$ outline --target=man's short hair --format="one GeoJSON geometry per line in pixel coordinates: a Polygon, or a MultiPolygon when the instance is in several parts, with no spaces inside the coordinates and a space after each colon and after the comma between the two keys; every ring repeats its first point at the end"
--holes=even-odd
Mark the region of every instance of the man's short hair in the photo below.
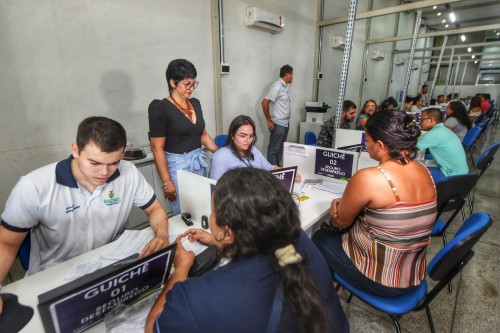
{"type": "Polygon", "coordinates": [[[286,74],[290,74],[293,73],[293,68],[289,65],[288,64],[283,66],[280,69],[280,78],[283,78],[286,74]]]}
{"type": "Polygon", "coordinates": [[[350,108],[354,108],[357,109],[357,107],[355,103],[349,100],[344,100],[343,104],[343,108],[342,111],[345,112],[349,111],[350,108]]]}
{"type": "Polygon", "coordinates": [[[441,110],[437,108],[429,108],[422,111],[422,115],[425,114],[430,118],[434,119],[437,123],[441,123],[443,120],[443,118],[441,110]]]}
{"type": "Polygon", "coordinates": [[[437,98],[438,99],[441,97],[445,98],[444,97],[446,96],[442,95],[438,95],[437,98]]]}
{"type": "Polygon", "coordinates": [[[427,84],[423,84],[422,87],[422,89],[426,87],[428,87],[428,85],[427,84]]]}
{"type": "Polygon", "coordinates": [[[82,151],[88,145],[92,143],[101,149],[101,151],[107,153],[114,152],[120,149],[125,149],[127,143],[126,132],[122,125],[116,121],[105,117],[93,116],[83,120],[78,127],[76,142],[79,151],[82,151]]]}

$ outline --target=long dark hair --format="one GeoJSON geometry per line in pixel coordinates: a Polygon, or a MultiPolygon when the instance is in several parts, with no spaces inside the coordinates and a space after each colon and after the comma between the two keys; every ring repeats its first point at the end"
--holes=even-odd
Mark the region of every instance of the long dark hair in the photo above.
{"type": "Polygon", "coordinates": [[[306,256],[302,254],[303,261],[293,264],[289,264],[283,267],[279,266],[274,254],[276,250],[291,244],[296,244],[301,234],[300,215],[298,209],[290,194],[271,173],[255,168],[237,168],[227,172],[218,180],[213,197],[217,226],[230,228],[234,235],[234,243],[224,246],[222,253],[233,260],[258,255],[270,255],[272,267],[282,285],[285,300],[296,313],[300,327],[300,332],[326,332],[328,324],[324,306],[321,301],[321,297],[311,277],[305,264],[306,256]]]}
{"type": "Polygon", "coordinates": [[[473,96],[470,101],[469,104],[469,111],[477,107],[480,108],[481,106],[481,97],[479,96],[473,96]]]}
{"type": "Polygon", "coordinates": [[[253,148],[255,144],[257,139],[255,130],[256,128],[254,123],[251,117],[244,115],[240,115],[234,118],[229,127],[228,134],[227,138],[223,146],[229,146],[232,150],[235,155],[240,159],[242,159],[241,155],[238,152],[233,139],[234,136],[240,127],[244,125],[251,125],[254,133],[254,138],[251,144],[247,150],[243,152],[246,159],[250,160],[254,160],[254,156],[252,152],[252,148],[253,148]]]}
{"type": "Polygon", "coordinates": [[[390,110],[386,112],[378,112],[367,121],[365,131],[371,136],[374,141],[382,141],[389,149],[389,155],[404,164],[408,163],[410,159],[414,159],[416,155],[416,146],[418,138],[420,135],[420,129],[414,116],[398,110],[390,110]]]}
{"type": "Polygon", "coordinates": [[[458,121],[461,124],[465,126],[469,129],[472,127],[472,123],[467,113],[466,107],[459,101],[451,101],[448,105],[448,106],[453,112],[450,116],[447,115],[448,118],[455,117],[458,121]]]}

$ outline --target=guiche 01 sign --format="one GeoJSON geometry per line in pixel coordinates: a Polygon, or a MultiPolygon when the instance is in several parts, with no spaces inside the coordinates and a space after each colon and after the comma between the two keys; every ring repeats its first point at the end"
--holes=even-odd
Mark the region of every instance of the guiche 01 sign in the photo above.
{"type": "Polygon", "coordinates": [[[354,160],[354,155],[348,153],[337,151],[328,150],[320,149],[316,149],[315,170],[315,174],[337,179],[343,180],[347,180],[351,178],[354,160]]]}
{"type": "Polygon", "coordinates": [[[39,309],[46,332],[81,332],[103,320],[106,313],[123,304],[130,304],[146,296],[163,285],[168,277],[175,253],[176,243],[166,249],[160,251],[145,258],[138,259],[131,263],[127,261],[111,265],[39,296],[39,309]]]}

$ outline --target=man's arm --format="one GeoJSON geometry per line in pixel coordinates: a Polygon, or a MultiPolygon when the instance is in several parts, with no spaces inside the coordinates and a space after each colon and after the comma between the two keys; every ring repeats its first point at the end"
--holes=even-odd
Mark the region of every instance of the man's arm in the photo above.
{"type": "Polygon", "coordinates": [[[144,211],[148,216],[150,225],[156,236],[145,246],[140,256],[143,257],[155,252],[169,245],[168,238],[168,217],[163,207],[157,198],[152,205],[145,209],[144,211]]]}
{"type": "Polygon", "coordinates": [[[274,124],[272,121],[269,109],[270,104],[272,101],[268,99],[264,98],[266,99],[263,99],[261,104],[262,106],[263,112],[267,120],[268,127],[269,131],[272,131],[274,128],[274,124]]]}

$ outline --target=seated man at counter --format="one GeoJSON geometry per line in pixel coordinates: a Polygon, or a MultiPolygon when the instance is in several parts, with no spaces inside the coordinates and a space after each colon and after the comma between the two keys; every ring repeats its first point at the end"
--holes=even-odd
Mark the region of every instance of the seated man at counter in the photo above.
{"type": "Polygon", "coordinates": [[[28,274],[32,274],[60,263],[113,241],[123,230],[133,205],[142,208],[147,215],[155,236],[145,247],[140,255],[145,256],[168,246],[168,217],[162,205],[156,197],[152,188],[146,181],[143,176],[131,162],[121,160],[127,141],[125,129],[116,121],[103,117],[89,117],[79,124],[76,140],[71,146],[72,154],[67,159],[40,168],[21,178],[12,191],[6,203],[5,210],[1,216],[0,235],[0,282],[4,279],[14,260],[19,247],[29,231],[31,235],[30,257],[28,274]]]}
{"type": "MultiPolygon", "coordinates": [[[[326,121],[325,121],[321,128],[317,138],[317,144],[322,147],[332,148],[332,142],[335,135],[335,116],[333,116],[326,121]]],[[[357,107],[355,103],[349,100],[344,100],[343,107],[340,122],[340,128],[345,129],[349,129],[349,124],[355,120],[356,116],[356,111],[357,107]]]]}
{"type": "Polygon", "coordinates": [[[448,176],[464,174],[469,172],[464,149],[460,140],[456,134],[452,131],[444,126],[443,122],[442,114],[440,110],[436,108],[430,108],[423,111],[421,117],[421,129],[428,132],[418,139],[417,148],[421,150],[429,149],[430,153],[433,157],[438,167],[428,167],[436,183],[448,176]]]}

